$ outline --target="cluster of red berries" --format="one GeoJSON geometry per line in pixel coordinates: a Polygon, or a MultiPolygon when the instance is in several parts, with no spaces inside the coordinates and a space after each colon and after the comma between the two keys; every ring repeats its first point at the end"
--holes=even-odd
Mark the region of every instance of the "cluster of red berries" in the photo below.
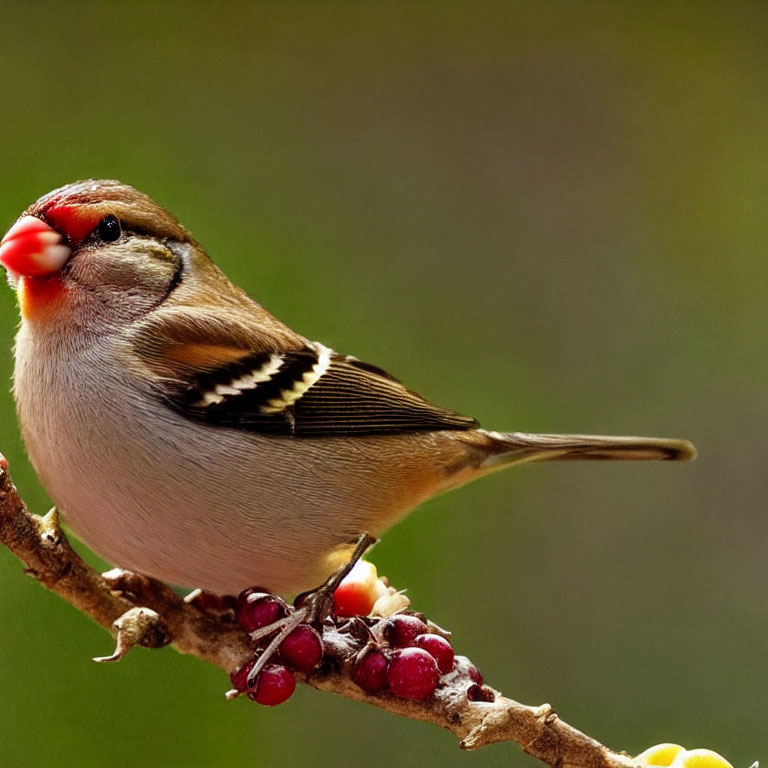
{"type": "Polygon", "coordinates": [[[465,669],[459,670],[451,644],[445,637],[432,631],[422,619],[412,614],[397,614],[368,628],[370,639],[360,654],[353,668],[352,675],[354,682],[368,693],[376,694],[386,690],[401,698],[419,701],[429,699],[436,690],[441,677],[455,671],[463,671],[468,679],[467,696],[473,700],[492,700],[493,694],[487,689],[482,689],[482,676],[473,665],[467,664],[465,669]]]}
{"type": "MultiPolygon", "coordinates": [[[[455,658],[451,644],[443,635],[431,630],[423,619],[411,613],[400,613],[385,619],[362,617],[347,618],[336,611],[320,627],[324,633],[335,632],[347,638],[348,653],[344,661],[350,664],[352,680],[370,695],[387,691],[400,698],[417,701],[427,700],[433,695],[442,677],[452,674],[451,684],[464,686],[469,700],[493,700],[493,693],[483,686],[483,679],[477,669],[462,657],[455,658]]],[[[255,656],[230,675],[234,690],[261,704],[272,706],[282,703],[291,696],[296,687],[295,671],[310,673],[323,661],[325,650],[322,635],[313,625],[303,623],[297,625],[283,640],[274,655],[249,685],[248,677],[259,655],[255,656]]],[[[293,608],[278,596],[253,587],[242,592],[233,604],[238,623],[246,632],[253,633],[291,616],[293,608]]]]}

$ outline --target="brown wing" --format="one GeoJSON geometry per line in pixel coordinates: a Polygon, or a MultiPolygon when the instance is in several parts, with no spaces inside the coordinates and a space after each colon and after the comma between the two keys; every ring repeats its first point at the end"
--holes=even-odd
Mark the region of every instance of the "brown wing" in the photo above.
{"type": "Polygon", "coordinates": [[[281,353],[260,353],[192,375],[183,387],[164,394],[174,408],[189,418],[207,423],[258,432],[308,437],[391,434],[413,431],[446,430],[466,430],[478,427],[475,420],[435,405],[408,389],[384,371],[350,357],[339,355],[319,344],[281,353]]]}

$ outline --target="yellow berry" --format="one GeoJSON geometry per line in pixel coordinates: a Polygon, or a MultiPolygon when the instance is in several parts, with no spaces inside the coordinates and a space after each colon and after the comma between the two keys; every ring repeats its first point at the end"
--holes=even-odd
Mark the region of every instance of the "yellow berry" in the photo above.
{"type": "Polygon", "coordinates": [[[648,765],[666,767],[671,765],[680,752],[685,752],[684,748],[680,745],[668,743],[662,743],[649,748],[636,757],[637,760],[648,765]]]}
{"type": "Polygon", "coordinates": [[[637,756],[636,760],[649,766],[660,766],[664,768],[734,768],[727,760],[712,750],[704,749],[687,750],[678,744],[664,743],[649,748],[637,756]]]}
{"type": "Polygon", "coordinates": [[[673,768],[734,768],[727,760],[717,753],[711,750],[701,748],[692,750],[685,750],[677,756],[673,763],[673,768]]]}

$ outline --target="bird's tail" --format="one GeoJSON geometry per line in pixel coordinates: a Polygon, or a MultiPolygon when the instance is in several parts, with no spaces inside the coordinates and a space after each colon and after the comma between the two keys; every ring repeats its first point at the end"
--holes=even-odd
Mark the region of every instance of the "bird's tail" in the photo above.
{"type": "Polygon", "coordinates": [[[481,462],[484,469],[490,471],[525,462],[559,460],[665,460],[688,461],[695,459],[696,450],[692,443],[680,439],[578,435],[534,434],[516,432],[510,433],[486,432],[492,441],[492,452],[481,462]]]}

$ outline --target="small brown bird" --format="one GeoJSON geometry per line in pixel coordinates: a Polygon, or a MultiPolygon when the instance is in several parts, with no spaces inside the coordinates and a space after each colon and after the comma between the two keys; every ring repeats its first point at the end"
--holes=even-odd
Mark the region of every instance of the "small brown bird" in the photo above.
{"type": "Polygon", "coordinates": [[[115,564],[180,585],[233,594],[255,583],[286,594],[312,587],[338,566],[362,531],[378,536],[423,500],[498,469],[530,461],[572,459],[689,460],[696,454],[690,442],[669,439],[504,433],[481,430],[475,420],[429,403],[382,370],[298,335],[232,284],[178,221],[146,195],[115,181],[87,180],[55,190],[29,207],[1,241],[0,258],[17,293],[22,319],[15,346],[14,394],[26,447],[44,485],[70,527],[99,554],[115,564]]]}

